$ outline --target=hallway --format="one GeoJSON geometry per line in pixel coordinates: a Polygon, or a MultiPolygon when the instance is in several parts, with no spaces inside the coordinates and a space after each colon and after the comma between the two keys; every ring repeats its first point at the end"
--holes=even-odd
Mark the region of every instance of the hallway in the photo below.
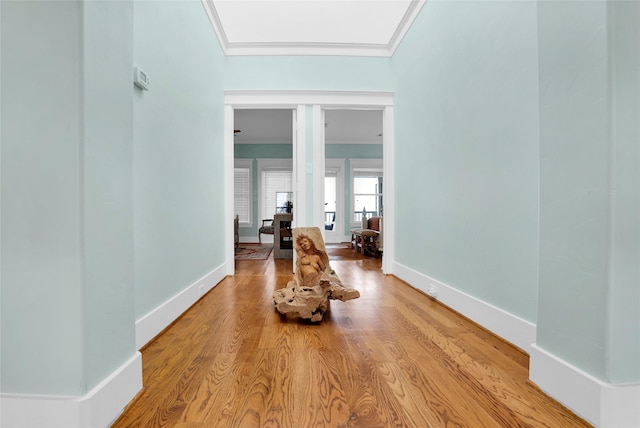
{"type": "Polygon", "coordinates": [[[382,275],[380,268],[381,260],[359,255],[346,247],[328,247],[332,265],[345,285],[360,289],[361,298],[347,302],[334,301],[323,322],[316,324],[285,320],[274,310],[271,297],[274,289],[283,287],[290,278],[291,260],[237,260],[235,277],[227,277],[165,331],[142,350],[144,389],[112,427],[122,427],[359,427],[583,427],[590,426],[546,396],[527,380],[528,356],[393,277],[382,275]]]}

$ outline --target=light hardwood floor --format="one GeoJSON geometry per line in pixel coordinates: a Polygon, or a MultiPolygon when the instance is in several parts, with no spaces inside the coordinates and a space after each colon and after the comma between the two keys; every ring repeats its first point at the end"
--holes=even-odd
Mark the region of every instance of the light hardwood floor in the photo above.
{"type": "Polygon", "coordinates": [[[272,294],[276,288],[284,287],[291,276],[291,260],[236,261],[236,275],[223,280],[170,327],[142,350],[144,389],[112,427],[124,427],[284,427],[295,428],[318,427],[586,427],[590,425],[544,394],[527,379],[528,356],[394,277],[381,274],[381,260],[359,255],[346,247],[329,249],[332,265],[345,285],[359,289],[362,297],[348,302],[332,301],[330,310],[319,324],[284,319],[273,309],[272,294]]]}

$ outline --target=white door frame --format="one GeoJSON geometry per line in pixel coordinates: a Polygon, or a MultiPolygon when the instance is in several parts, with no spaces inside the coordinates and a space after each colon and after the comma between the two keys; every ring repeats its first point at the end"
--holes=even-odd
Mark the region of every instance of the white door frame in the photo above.
{"type": "MultiPolygon", "coordinates": [[[[225,185],[225,224],[233,224],[233,180],[234,148],[233,144],[234,110],[240,108],[291,109],[297,112],[297,119],[294,123],[293,170],[295,207],[293,225],[315,225],[324,230],[324,182],[325,160],[323,108],[380,109],[383,113],[383,164],[385,179],[384,242],[385,240],[382,268],[385,274],[392,273],[392,263],[394,259],[394,184],[393,151],[394,137],[393,92],[327,91],[245,91],[231,90],[224,93],[224,149],[225,169],[224,173],[225,185]],[[313,106],[311,149],[312,156],[311,161],[307,161],[306,114],[306,106],[313,106]],[[306,208],[308,180],[313,192],[312,212],[308,214],[306,208]]],[[[234,275],[234,258],[233,229],[228,227],[225,234],[226,244],[226,274],[234,275]]]]}
{"type": "Polygon", "coordinates": [[[346,236],[344,218],[345,214],[344,199],[344,186],[345,188],[344,176],[345,158],[335,159],[332,158],[325,161],[325,178],[326,176],[326,171],[336,171],[336,211],[333,231],[325,230],[325,242],[332,243],[346,242],[345,238],[349,240],[350,236],[346,236]]]}

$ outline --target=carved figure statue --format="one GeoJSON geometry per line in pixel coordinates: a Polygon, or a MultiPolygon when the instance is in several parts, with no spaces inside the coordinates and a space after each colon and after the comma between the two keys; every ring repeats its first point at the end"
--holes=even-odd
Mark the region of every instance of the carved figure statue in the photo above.
{"type": "Polygon", "coordinates": [[[324,313],[329,309],[329,299],[335,299],[343,301],[354,299],[360,297],[359,290],[345,288],[330,265],[319,228],[315,227],[293,228],[294,247],[297,257],[295,274],[293,280],[289,281],[286,287],[275,291],[273,295],[275,306],[280,313],[317,322],[322,320],[324,313]]]}

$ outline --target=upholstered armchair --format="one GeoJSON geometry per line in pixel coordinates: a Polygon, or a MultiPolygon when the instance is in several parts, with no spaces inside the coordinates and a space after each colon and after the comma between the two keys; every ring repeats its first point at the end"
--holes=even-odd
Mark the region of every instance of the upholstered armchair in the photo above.
{"type": "Polygon", "coordinates": [[[262,225],[259,229],[259,242],[261,245],[261,235],[263,234],[267,234],[274,235],[274,220],[272,219],[263,219],[262,221],[262,225]]]}
{"type": "Polygon", "coordinates": [[[351,247],[361,251],[362,254],[368,253],[374,255],[382,251],[382,217],[378,216],[374,216],[363,221],[363,226],[367,225],[361,229],[352,230],[351,247]]]}

